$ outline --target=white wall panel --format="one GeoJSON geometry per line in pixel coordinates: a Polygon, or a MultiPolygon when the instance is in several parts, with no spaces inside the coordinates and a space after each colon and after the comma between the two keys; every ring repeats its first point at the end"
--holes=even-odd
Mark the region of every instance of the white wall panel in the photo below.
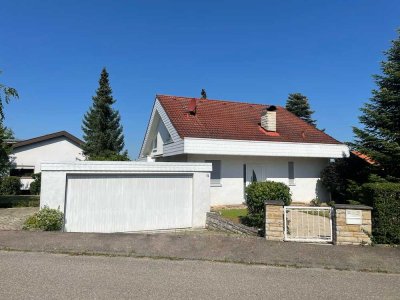
{"type": "Polygon", "coordinates": [[[192,227],[192,176],[188,175],[85,175],[69,175],[67,181],[67,197],[65,211],[65,230],[69,232],[120,232],[192,227]]]}
{"type": "Polygon", "coordinates": [[[258,156],[289,157],[302,157],[325,158],[340,158],[349,156],[349,149],[347,145],[341,144],[327,144],[305,143],[275,142],[248,141],[240,140],[202,139],[204,138],[184,138],[184,153],[189,154],[202,154],[206,155],[210,154],[221,155],[235,155],[258,156]]]}

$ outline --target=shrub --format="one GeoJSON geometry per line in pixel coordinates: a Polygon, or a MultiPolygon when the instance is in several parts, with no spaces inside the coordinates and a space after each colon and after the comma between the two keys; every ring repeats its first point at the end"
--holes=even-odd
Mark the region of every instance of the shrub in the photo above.
{"type": "Polygon", "coordinates": [[[30,194],[33,195],[38,195],[40,194],[41,184],[41,173],[35,173],[37,174],[33,174],[32,178],[35,180],[30,184],[30,194]]]}
{"type": "Polygon", "coordinates": [[[249,185],[246,189],[246,204],[247,204],[249,213],[247,217],[243,220],[247,225],[256,227],[263,228],[265,219],[265,204],[264,204],[266,200],[282,200],[285,205],[290,205],[291,201],[291,197],[290,188],[283,183],[270,181],[264,182],[254,182],[249,185]]]}
{"type": "Polygon", "coordinates": [[[390,183],[369,183],[363,185],[363,202],[373,207],[372,218],[372,230],[373,240],[375,243],[392,244],[400,244],[400,183],[390,183]]]}
{"type": "Polygon", "coordinates": [[[11,195],[1,196],[0,194],[0,208],[24,207],[39,207],[39,204],[40,200],[39,196],[33,195],[11,195]]]}
{"type": "Polygon", "coordinates": [[[62,229],[63,223],[63,213],[58,209],[51,209],[45,205],[40,211],[27,218],[28,219],[24,222],[23,229],[26,230],[35,229],[39,229],[45,231],[58,231],[62,229]]]}
{"type": "Polygon", "coordinates": [[[5,177],[3,177],[0,182],[0,195],[15,195],[19,194],[21,186],[21,182],[19,177],[7,176],[5,177]]]}
{"type": "Polygon", "coordinates": [[[346,200],[350,199],[354,200],[358,200],[361,185],[368,182],[368,178],[373,171],[376,171],[373,166],[369,165],[363,160],[354,155],[350,155],[350,157],[337,159],[324,168],[321,173],[321,182],[324,186],[331,194],[333,200],[338,203],[346,203],[346,200]]]}

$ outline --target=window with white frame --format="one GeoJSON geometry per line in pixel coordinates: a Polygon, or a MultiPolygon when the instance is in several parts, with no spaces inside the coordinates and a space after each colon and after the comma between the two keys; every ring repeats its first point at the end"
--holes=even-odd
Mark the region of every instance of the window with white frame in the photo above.
{"type": "Polygon", "coordinates": [[[294,162],[288,162],[288,177],[289,185],[295,185],[295,181],[294,166],[294,162]]]}
{"type": "Polygon", "coordinates": [[[206,160],[205,162],[210,163],[212,163],[211,182],[210,180],[211,186],[220,186],[221,184],[221,160],[206,160]]]}
{"type": "Polygon", "coordinates": [[[152,142],[152,152],[157,152],[157,142],[158,138],[157,135],[156,135],[152,142]]]}

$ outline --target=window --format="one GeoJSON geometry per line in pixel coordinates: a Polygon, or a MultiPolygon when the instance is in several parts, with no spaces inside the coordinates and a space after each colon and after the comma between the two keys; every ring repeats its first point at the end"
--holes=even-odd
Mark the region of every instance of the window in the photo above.
{"type": "Polygon", "coordinates": [[[220,186],[221,184],[221,161],[219,160],[207,160],[204,162],[212,163],[211,182],[211,186],[220,186]]]}
{"type": "Polygon", "coordinates": [[[27,167],[29,168],[19,168],[11,169],[10,172],[10,176],[23,177],[32,177],[33,173],[34,175],[34,170],[33,166],[32,168],[27,167]]]}
{"type": "Polygon", "coordinates": [[[288,162],[288,173],[289,185],[295,185],[295,181],[294,168],[294,162],[288,162]]]}
{"type": "Polygon", "coordinates": [[[167,144],[172,142],[172,139],[170,134],[169,133],[168,131],[167,134],[166,139],[164,144],[167,144]]]}
{"type": "Polygon", "coordinates": [[[153,139],[152,144],[152,152],[157,152],[157,142],[158,138],[156,134],[156,137],[153,139]]]}

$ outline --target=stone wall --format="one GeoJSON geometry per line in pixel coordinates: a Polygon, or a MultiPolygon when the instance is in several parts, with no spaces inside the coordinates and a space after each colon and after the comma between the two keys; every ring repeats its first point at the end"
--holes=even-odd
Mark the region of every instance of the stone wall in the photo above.
{"type": "Polygon", "coordinates": [[[219,213],[215,212],[209,212],[208,214],[207,212],[206,227],[209,229],[222,231],[224,232],[240,234],[256,236],[258,235],[258,230],[254,228],[248,227],[241,224],[234,223],[220,216],[219,213]]]}
{"type": "Polygon", "coordinates": [[[371,244],[371,240],[370,237],[372,232],[372,228],[371,213],[372,208],[368,206],[356,205],[335,205],[335,213],[333,223],[334,240],[334,244],[341,245],[350,245],[371,244]],[[355,223],[361,223],[359,224],[353,224],[355,223]]]}
{"type": "MultiPolygon", "coordinates": [[[[358,205],[341,205],[337,204],[334,209],[332,224],[333,239],[333,243],[339,245],[366,245],[371,244],[372,223],[371,218],[371,212],[372,208],[368,206],[358,205]]],[[[265,236],[267,240],[278,241],[284,241],[284,203],[281,201],[265,201],[265,236]]]]}
{"type": "Polygon", "coordinates": [[[284,241],[284,205],[283,201],[274,201],[270,200],[265,202],[265,212],[266,216],[265,218],[266,222],[265,227],[265,236],[267,240],[280,241],[284,241]]]}

